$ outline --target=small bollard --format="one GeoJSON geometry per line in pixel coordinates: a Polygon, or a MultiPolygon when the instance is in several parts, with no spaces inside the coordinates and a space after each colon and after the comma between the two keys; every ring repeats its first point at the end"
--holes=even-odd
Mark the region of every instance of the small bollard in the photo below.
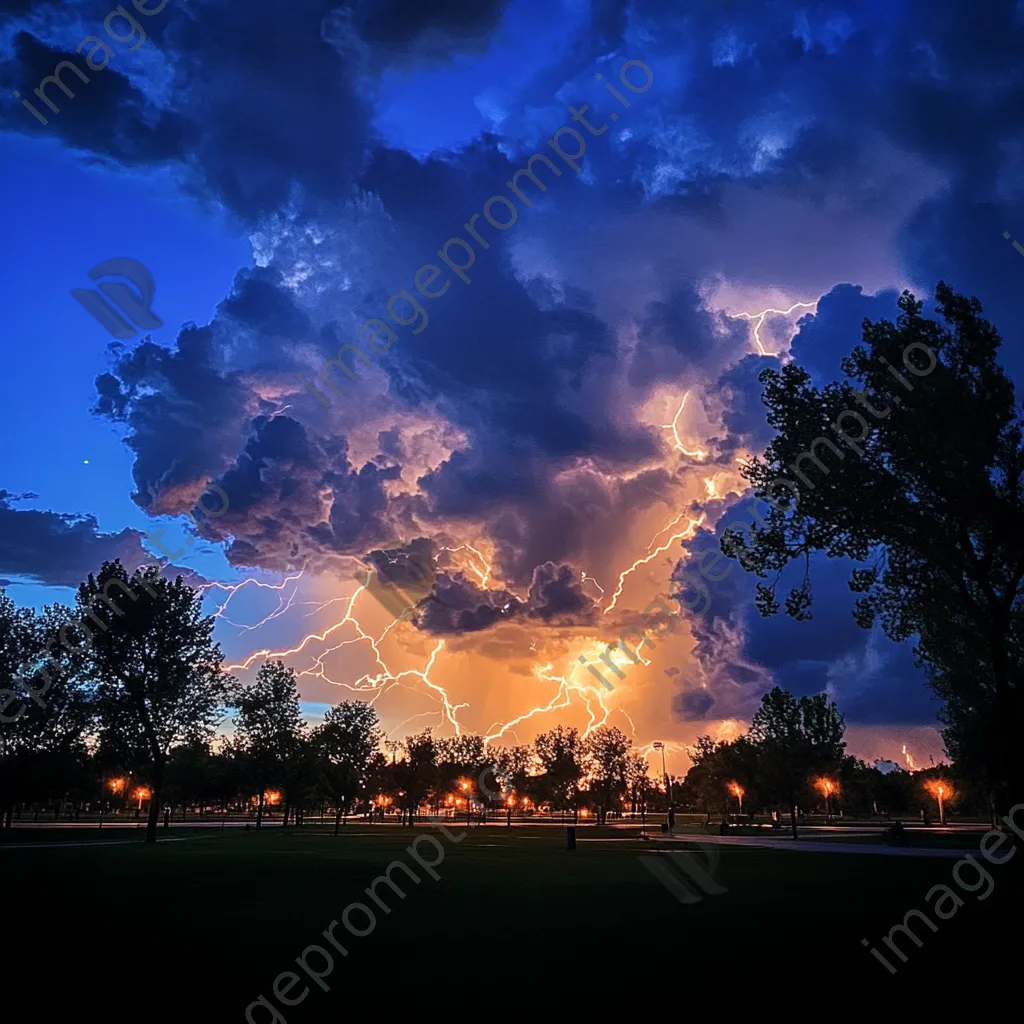
{"type": "Polygon", "coordinates": [[[567,826],[566,831],[566,850],[571,851],[576,849],[576,826],[567,826]]]}

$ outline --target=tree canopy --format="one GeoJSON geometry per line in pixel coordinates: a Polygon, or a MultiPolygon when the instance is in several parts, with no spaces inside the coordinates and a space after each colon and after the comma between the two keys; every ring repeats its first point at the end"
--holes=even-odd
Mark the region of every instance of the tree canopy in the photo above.
{"type": "Polygon", "coordinates": [[[849,587],[860,595],[854,616],[866,628],[877,622],[894,642],[916,638],[915,655],[944,706],[946,748],[989,786],[1000,805],[1019,797],[1024,785],[1016,744],[1024,719],[1021,686],[1024,652],[1021,645],[1024,568],[1022,422],[1012,383],[997,361],[1000,335],[982,316],[981,305],[940,283],[935,298],[943,323],[922,316],[923,304],[905,291],[897,321],[863,322],[863,343],[841,362],[845,379],[817,387],[806,369],[795,363],[761,372],[768,421],[777,433],[762,458],[753,458],[743,472],[770,509],[749,534],[727,531],[721,548],[759,576],[756,599],[763,615],[779,611],[776,590],[784,569],[794,560],[804,566],[802,581],[785,595],[786,613],[800,620],[812,616],[812,554],[854,560],[849,587]]]}

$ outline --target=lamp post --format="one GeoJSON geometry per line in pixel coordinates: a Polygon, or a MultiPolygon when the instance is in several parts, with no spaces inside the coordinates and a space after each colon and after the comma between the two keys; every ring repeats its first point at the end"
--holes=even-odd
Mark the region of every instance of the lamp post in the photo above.
{"type": "Polygon", "coordinates": [[[830,808],[830,798],[837,788],[833,782],[826,778],[821,778],[816,783],[818,789],[823,793],[825,804],[825,819],[827,825],[831,822],[830,808]]]}
{"type": "Polygon", "coordinates": [[[730,792],[737,797],[739,806],[739,817],[742,817],[742,801],[745,790],[738,783],[733,782],[730,787],[730,792]]]}
{"type": "Polygon", "coordinates": [[[926,789],[934,795],[937,801],[938,805],[940,824],[946,825],[945,817],[944,802],[946,797],[950,796],[952,790],[945,781],[937,780],[930,780],[926,785],[926,789]]]}

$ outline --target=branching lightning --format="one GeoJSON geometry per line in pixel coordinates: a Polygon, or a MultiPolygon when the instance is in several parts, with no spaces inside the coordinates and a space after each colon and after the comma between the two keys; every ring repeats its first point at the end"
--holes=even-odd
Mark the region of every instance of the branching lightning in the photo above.
{"type": "Polygon", "coordinates": [[[613,609],[622,593],[625,581],[628,576],[641,566],[650,562],[656,557],[666,551],[677,541],[692,537],[694,533],[704,522],[706,518],[706,513],[702,513],[698,519],[690,518],[686,529],[671,536],[666,542],[650,552],[645,557],[635,560],[633,564],[620,574],[618,585],[609,604],[604,610],[605,614],[613,609]]]}
{"type": "Polygon", "coordinates": [[[783,310],[772,308],[766,309],[758,313],[741,312],[729,315],[735,318],[744,319],[754,323],[754,340],[761,355],[770,355],[761,343],[760,330],[764,323],[766,317],[773,314],[783,316],[791,315],[796,309],[805,308],[817,310],[817,301],[812,302],[797,302],[787,309],[783,310]]]}
{"type": "Polygon", "coordinates": [[[218,582],[205,583],[195,588],[203,594],[215,588],[225,591],[229,594],[213,614],[213,618],[220,618],[244,632],[257,629],[283,614],[291,608],[298,589],[297,582],[305,575],[301,572],[288,577],[279,584],[268,584],[253,578],[248,578],[236,584],[229,584],[218,582]],[[286,600],[279,596],[277,608],[256,624],[246,625],[236,623],[227,617],[226,610],[237,593],[250,584],[262,589],[283,591],[291,583],[297,583],[286,600]]]}
{"type": "MultiPolygon", "coordinates": [[[[280,659],[309,652],[313,662],[300,670],[298,676],[314,678],[346,689],[372,704],[396,687],[406,687],[430,697],[437,705],[436,710],[414,713],[389,731],[392,736],[414,721],[438,714],[440,724],[449,723],[457,736],[465,733],[457,712],[471,706],[466,702],[455,703],[444,686],[433,677],[445,640],[438,640],[422,668],[398,670],[382,650],[383,643],[404,619],[392,619],[377,636],[369,633],[356,614],[360,594],[367,589],[368,579],[349,595],[318,602],[301,602],[314,607],[306,616],[318,614],[337,602],[346,604],[342,618],[323,629],[308,633],[292,646],[280,649],[263,648],[248,655],[243,661],[227,666],[228,671],[245,671],[263,659],[280,659]],[[327,657],[351,645],[365,645],[372,651],[374,667],[351,683],[333,678],[327,667],[327,657]],[[308,651],[316,643],[316,653],[308,651]]],[[[606,658],[622,657],[621,666],[652,663],[642,655],[643,640],[637,647],[634,660],[619,648],[611,648],[592,637],[586,642],[584,663],[577,660],[577,649],[569,653],[565,674],[556,674],[553,661],[534,666],[533,673],[538,680],[557,686],[552,699],[506,721],[494,721],[484,736],[485,743],[516,735],[515,727],[531,719],[581,702],[588,718],[583,736],[606,724],[613,713],[621,711],[635,739],[636,725],[623,709],[610,703],[613,694],[605,693],[590,675],[578,676],[587,661],[607,648],[606,658]]],[[[645,553],[622,572],[604,613],[614,610],[630,575],[669,550],[676,543],[691,537],[705,521],[706,513],[696,518],[681,512],[656,533],[645,553]]],[[[486,589],[494,576],[491,564],[479,548],[467,543],[439,549],[453,554],[464,553],[469,569],[486,589]]],[[[222,618],[236,592],[248,585],[281,591],[301,578],[301,573],[273,586],[250,579],[236,585],[210,584],[229,593],[215,614],[222,618]]],[[[688,450],[679,434],[679,423],[690,392],[685,395],[671,424],[664,425],[672,432],[674,448],[699,461],[708,456],[703,449],[688,450]]],[[[294,588],[287,600],[279,596],[278,605],[259,625],[283,614],[296,603],[294,588]]],[[[594,577],[581,569],[580,584],[592,583],[604,600],[607,592],[594,577]]],[[[529,651],[539,655],[543,645],[534,638],[529,651]]],[[[713,480],[704,482],[710,498],[716,495],[713,480]]]]}

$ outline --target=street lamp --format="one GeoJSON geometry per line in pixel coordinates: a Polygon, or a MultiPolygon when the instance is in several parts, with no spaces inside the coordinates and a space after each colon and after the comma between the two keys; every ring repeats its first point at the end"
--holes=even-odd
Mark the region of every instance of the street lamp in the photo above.
{"type": "Polygon", "coordinates": [[[729,791],[735,796],[737,797],[739,804],[739,816],[742,817],[743,810],[742,809],[742,802],[745,789],[736,782],[732,782],[729,787],[729,791]]]}
{"type": "Polygon", "coordinates": [[[940,821],[940,825],[946,825],[944,805],[944,799],[952,795],[952,789],[944,780],[930,780],[926,785],[926,789],[937,799],[940,821]]]}
{"type": "Polygon", "coordinates": [[[826,778],[820,778],[816,781],[816,785],[823,795],[825,800],[825,812],[826,824],[830,823],[830,807],[829,800],[833,793],[837,791],[836,785],[830,780],[826,778]]]}

